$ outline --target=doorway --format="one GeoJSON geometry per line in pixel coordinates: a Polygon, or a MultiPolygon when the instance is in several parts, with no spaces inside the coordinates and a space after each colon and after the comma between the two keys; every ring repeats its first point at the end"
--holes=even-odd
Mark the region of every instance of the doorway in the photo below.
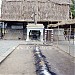
{"type": "Polygon", "coordinates": [[[40,41],[40,33],[41,35],[40,30],[30,30],[29,34],[29,38],[32,40],[36,40],[40,41]]]}

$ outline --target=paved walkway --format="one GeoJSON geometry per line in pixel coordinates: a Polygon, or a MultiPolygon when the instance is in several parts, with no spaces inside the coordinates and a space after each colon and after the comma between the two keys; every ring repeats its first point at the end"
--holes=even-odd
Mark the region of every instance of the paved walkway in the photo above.
{"type": "Polygon", "coordinates": [[[38,41],[37,42],[37,43],[36,42],[36,41],[31,42],[27,42],[24,40],[0,40],[0,64],[13,50],[20,44],[40,44],[44,44],[42,42],[38,41]]]}
{"type": "MultiPolygon", "coordinates": [[[[33,50],[33,46],[29,45],[21,45],[18,47],[17,48],[16,47],[17,46],[20,44],[26,44],[26,42],[24,41],[16,41],[12,40],[6,41],[8,40],[4,41],[6,40],[2,41],[4,40],[1,41],[0,39],[0,53],[1,51],[0,56],[1,56],[8,51],[12,49],[12,51],[14,46],[15,48],[16,48],[14,51],[15,52],[11,52],[13,53],[9,56],[8,57],[5,61],[0,64],[0,75],[6,75],[13,74],[17,75],[15,74],[20,75],[35,75],[35,71],[34,62],[32,50],[33,50]],[[3,50],[5,51],[2,51],[3,50]]],[[[40,48],[45,56],[47,57],[47,61],[48,59],[50,66],[51,64],[51,70],[57,74],[58,75],[73,75],[75,74],[74,72],[75,68],[74,70],[75,65],[74,58],[64,52],[53,46],[40,46],[40,48]]]]}
{"type": "Polygon", "coordinates": [[[57,74],[58,75],[75,75],[74,71],[75,73],[75,63],[74,58],[64,52],[53,46],[44,46],[40,47],[40,48],[45,56],[46,56],[48,61],[51,66],[51,70],[57,74]]]}
{"type": "Polygon", "coordinates": [[[29,45],[19,45],[9,57],[8,55],[8,57],[5,61],[0,64],[0,75],[36,75],[35,72],[34,60],[33,55],[33,51],[32,53],[33,49],[33,46],[29,45]]]}
{"type": "Polygon", "coordinates": [[[0,56],[8,50],[10,49],[14,49],[16,47],[20,44],[25,44],[26,42],[25,41],[15,40],[0,40],[0,56]]]}
{"type": "Polygon", "coordinates": [[[24,41],[20,40],[0,40],[0,64],[13,50],[20,44],[25,44],[27,43],[23,40],[24,41]]]}
{"type": "Polygon", "coordinates": [[[69,41],[58,41],[58,45],[57,42],[54,44],[62,50],[68,53],[72,56],[75,57],[75,40],[74,43],[72,39],[69,43],[69,41]]]}

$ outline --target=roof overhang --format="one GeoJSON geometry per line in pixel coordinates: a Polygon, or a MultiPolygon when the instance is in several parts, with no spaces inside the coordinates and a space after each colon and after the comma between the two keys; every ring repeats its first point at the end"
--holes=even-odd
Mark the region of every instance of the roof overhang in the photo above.
{"type": "Polygon", "coordinates": [[[42,28],[43,30],[44,26],[45,25],[41,24],[29,23],[27,26],[27,28],[34,29],[41,29],[42,28]]]}
{"type": "MultiPolygon", "coordinates": [[[[0,22],[7,22],[5,21],[14,22],[12,21],[17,22],[34,22],[34,20],[26,19],[27,20],[21,19],[20,20],[14,19],[1,19],[0,17],[0,22]]],[[[63,20],[53,20],[49,19],[51,20],[44,19],[43,20],[39,20],[36,22],[61,22],[63,20]]]]}
{"type": "Polygon", "coordinates": [[[70,25],[75,24],[75,19],[72,19],[68,20],[64,20],[60,22],[59,22],[56,24],[49,24],[48,27],[54,27],[66,25],[70,25]]]}

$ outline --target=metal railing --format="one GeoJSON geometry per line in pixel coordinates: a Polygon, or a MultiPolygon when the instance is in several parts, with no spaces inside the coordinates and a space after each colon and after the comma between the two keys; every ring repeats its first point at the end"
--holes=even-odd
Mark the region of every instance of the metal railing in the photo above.
{"type": "Polygon", "coordinates": [[[53,44],[55,45],[62,50],[66,52],[72,56],[75,57],[75,35],[74,34],[75,32],[71,33],[70,30],[59,29],[59,32],[56,28],[56,30],[54,30],[53,39],[53,44]],[[63,32],[68,32],[66,34],[63,32]]]}

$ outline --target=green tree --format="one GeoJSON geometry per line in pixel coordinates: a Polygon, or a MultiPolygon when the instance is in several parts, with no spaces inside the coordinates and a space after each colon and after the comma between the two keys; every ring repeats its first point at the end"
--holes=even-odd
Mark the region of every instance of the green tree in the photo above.
{"type": "Polygon", "coordinates": [[[72,4],[70,8],[72,13],[72,17],[75,18],[75,0],[72,0],[72,4]]]}

